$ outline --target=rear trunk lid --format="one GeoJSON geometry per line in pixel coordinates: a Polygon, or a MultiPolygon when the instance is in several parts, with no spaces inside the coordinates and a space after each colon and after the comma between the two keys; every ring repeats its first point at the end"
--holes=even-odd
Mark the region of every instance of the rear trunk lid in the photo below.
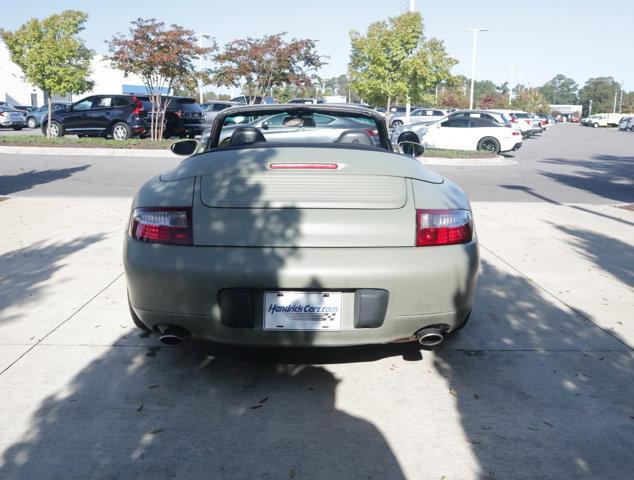
{"type": "Polygon", "coordinates": [[[194,244],[209,246],[278,247],[410,247],[414,245],[415,229],[415,210],[410,178],[441,184],[442,178],[428,171],[414,159],[386,152],[359,149],[282,147],[278,148],[257,148],[211,152],[187,160],[192,162],[164,175],[163,180],[174,179],[188,175],[197,177],[193,206],[194,244]],[[336,165],[336,169],[322,169],[317,166],[324,163],[336,165]],[[270,166],[295,164],[299,167],[277,169],[270,166]],[[318,164],[313,168],[304,168],[308,164],[318,164]]]}

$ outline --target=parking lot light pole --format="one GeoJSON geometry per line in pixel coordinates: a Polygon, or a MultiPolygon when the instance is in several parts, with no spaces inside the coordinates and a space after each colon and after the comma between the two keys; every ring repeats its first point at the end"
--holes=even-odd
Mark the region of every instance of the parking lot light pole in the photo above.
{"type": "Polygon", "coordinates": [[[484,32],[488,31],[487,29],[477,28],[471,28],[469,29],[465,29],[465,31],[471,31],[473,34],[472,60],[471,84],[470,99],[470,104],[469,109],[473,109],[474,97],[474,86],[475,72],[476,60],[477,44],[478,32],[484,32]]]}
{"type": "Polygon", "coordinates": [[[514,79],[514,74],[515,68],[516,68],[520,65],[513,64],[509,65],[509,66],[511,70],[511,74],[509,88],[509,106],[511,106],[512,98],[513,83],[514,79]]]}
{"type": "MultiPolygon", "coordinates": [[[[204,95],[202,90],[203,84],[202,86],[202,81],[200,78],[196,78],[199,91],[199,103],[204,103],[204,95]]],[[[209,38],[209,34],[199,34],[194,35],[198,38],[198,45],[200,49],[204,45],[202,44],[203,38],[209,38]]],[[[198,59],[198,66],[199,74],[202,70],[202,59],[200,56],[198,59]]]]}

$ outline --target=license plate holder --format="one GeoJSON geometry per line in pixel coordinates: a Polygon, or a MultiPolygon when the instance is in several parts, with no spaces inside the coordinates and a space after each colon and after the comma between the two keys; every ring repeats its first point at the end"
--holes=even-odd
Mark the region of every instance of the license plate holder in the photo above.
{"type": "Polygon", "coordinates": [[[266,291],[264,295],[264,330],[273,331],[341,331],[342,302],[342,292],[317,292],[295,291],[266,291]]]}

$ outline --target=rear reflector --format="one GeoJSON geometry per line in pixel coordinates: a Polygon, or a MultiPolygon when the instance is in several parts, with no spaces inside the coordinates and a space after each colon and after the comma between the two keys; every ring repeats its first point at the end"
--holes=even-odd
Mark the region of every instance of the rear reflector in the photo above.
{"type": "Polygon", "coordinates": [[[151,207],[149,208],[136,208],[132,213],[129,225],[129,236],[136,240],[155,243],[189,245],[193,245],[191,207],[151,207]]]}
{"type": "Polygon", "coordinates": [[[320,169],[333,170],[338,169],[338,164],[326,163],[273,163],[269,165],[269,169],[320,169]]]}
{"type": "Polygon", "coordinates": [[[431,246],[450,245],[471,242],[473,235],[472,219],[471,214],[468,210],[423,210],[416,210],[416,223],[417,227],[416,236],[416,246],[431,246]]]}

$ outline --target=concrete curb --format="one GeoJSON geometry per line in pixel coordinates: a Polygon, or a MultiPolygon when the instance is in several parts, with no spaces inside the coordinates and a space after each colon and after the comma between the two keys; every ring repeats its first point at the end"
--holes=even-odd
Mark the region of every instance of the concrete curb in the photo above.
{"type": "Polygon", "coordinates": [[[509,166],[518,164],[519,162],[502,156],[498,156],[494,158],[483,158],[479,159],[459,158],[424,157],[419,157],[419,159],[424,165],[464,166],[509,166]]]}
{"type": "Polygon", "coordinates": [[[184,158],[174,154],[169,150],[122,149],[100,148],[78,148],[56,147],[34,147],[12,146],[0,146],[0,154],[17,154],[40,155],[54,155],[77,156],[99,156],[122,157],[136,157],[175,158],[184,158]]]}

